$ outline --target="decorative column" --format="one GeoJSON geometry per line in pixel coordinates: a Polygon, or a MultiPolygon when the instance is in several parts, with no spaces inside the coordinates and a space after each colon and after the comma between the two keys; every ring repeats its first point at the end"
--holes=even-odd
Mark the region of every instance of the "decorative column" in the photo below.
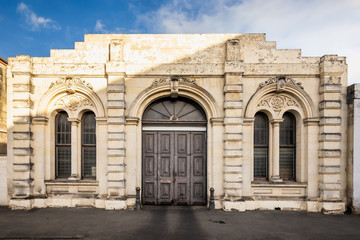
{"type": "MultiPolygon", "coordinates": [[[[126,189],[126,197],[135,200],[136,192],[136,187],[142,187],[141,176],[141,168],[142,170],[141,162],[142,164],[141,157],[137,155],[139,151],[137,146],[141,146],[140,140],[137,135],[139,131],[137,130],[142,127],[139,124],[139,119],[135,117],[126,117],[126,141],[125,145],[127,149],[132,149],[132,151],[128,151],[125,159],[126,167],[125,179],[127,180],[126,189]]],[[[140,190],[143,191],[143,189],[140,190]]]]}
{"type": "MultiPolygon", "coordinates": [[[[242,88],[242,76],[244,71],[244,67],[243,63],[240,59],[240,39],[231,39],[226,44],[226,58],[224,72],[225,72],[224,95],[224,166],[223,170],[224,178],[224,193],[225,201],[234,201],[241,200],[242,194],[242,159],[243,155],[242,148],[242,117],[243,113],[242,88]]],[[[225,203],[225,208],[236,208],[240,210],[244,207],[239,204],[225,203]]]]}
{"type": "MultiPolygon", "coordinates": [[[[208,129],[208,144],[212,149],[211,153],[212,155],[211,159],[212,161],[208,163],[208,176],[211,176],[208,180],[208,192],[212,186],[215,190],[214,194],[215,204],[215,208],[221,208],[221,199],[224,194],[223,185],[223,176],[224,172],[223,167],[223,151],[218,150],[223,147],[223,137],[224,135],[223,118],[212,118],[210,120],[211,128],[211,133],[208,129]]],[[[210,160],[209,155],[207,160],[210,160]]]]}
{"type": "Polygon", "coordinates": [[[8,89],[8,121],[8,134],[8,158],[12,164],[13,175],[10,193],[12,197],[9,204],[13,208],[31,208],[31,202],[29,198],[32,194],[33,187],[32,164],[33,149],[32,144],[31,113],[33,106],[32,98],[31,97],[33,93],[32,78],[32,59],[28,56],[21,55],[14,58],[9,58],[9,68],[8,89]]]}
{"type": "Polygon", "coordinates": [[[42,197],[45,196],[46,192],[45,179],[45,145],[46,141],[45,132],[45,128],[48,122],[48,118],[44,117],[34,117],[33,120],[34,143],[34,146],[36,146],[36,151],[34,155],[34,196],[42,197]]]}
{"type": "Polygon", "coordinates": [[[325,55],[320,60],[320,102],[319,106],[320,114],[320,133],[319,137],[320,141],[319,158],[319,183],[320,197],[323,202],[322,210],[332,212],[343,212],[345,209],[345,203],[338,203],[344,198],[345,186],[340,183],[345,182],[345,155],[346,139],[343,138],[346,128],[346,112],[345,105],[346,87],[347,83],[346,78],[347,67],[345,62],[345,58],[339,57],[336,55],[325,55]]]}
{"type": "Polygon", "coordinates": [[[103,117],[96,117],[97,129],[97,133],[96,131],[97,137],[96,149],[97,157],[96,156],[98,168],[97,175],[97,179],[99,183],[99,197],[104,199],[107,195],[107,163],[108,161],[106,155],[107,157],[107,118],[103,117]]]}
{"type": "Polygon", "coordinates": [[[79,143],[78,138],[79,140],[78,133],[78,125],[80,121],[79,119],[75,118],[68,118],[68,121],[71,122],[71,176],[67,179],[72,180],[80,180],[80,178],[78,168],[78,160],[80,157],[78,150],[79,143]]]}
{"type": "Polygon", "coordinates": [[[280,124],[283,120],[274,119],[272,122],[273,127],[272,142],[272,160],[273,158],[272,167],[272,172],[271,181],[276,182],[280,182],[284,181],[280,178],[280,148],[280,124]]]}

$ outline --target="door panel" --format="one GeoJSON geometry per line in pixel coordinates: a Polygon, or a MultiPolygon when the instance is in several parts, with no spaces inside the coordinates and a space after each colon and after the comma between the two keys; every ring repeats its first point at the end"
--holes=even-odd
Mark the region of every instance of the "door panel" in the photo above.
{"type": "Polygon", "coordinates": [[[142,163],[143,173],[143,184],[142,188],[143,198],[144,202],[155,204],[157,204],[157,170],[158,165],[157,162],[157,132],[143,132],[143,159],[142,163]]]}
{"type": "Polygon", "coordinates": [[[196,204],[206,204],[206,143],[205,132],[149,132],[143,131],[143,178],[143,203],[156,204],[185,204],[189,205],[196,204]]]}
{"type": "Polygon", "coordinates": [[[173,183],[172,185],[173,177],[173,173],[172,169],[174,168],[173,164],[174,164],[173,160],[174,144],[174,132],[159,132],[158,135],[159,150],[158,155],[158,169],[159,167],[158,177],[159,186],[158,193],[158,204],[170,204],[173,199],[173,183]]]}
{"type": "Polygon", "coordinates": [[[175,164],[174,175],[175,199],[174,204],[186,204],[190,205],[189,188],[190,180],[189,176],[190,166],[190,132],[175,132],[175,157],[174,155],[175,164]]]}
{"type": "Polygon", "coordinates": [[[194,204],[206,204],[206,153],[205,148],[206,150],[205,133],[203,132],[192,132],[191,135],[192,143],[193,141],[191,152],[191,167],[193,171],[191,171],[192,176],[191,177],[191,202],[194,204]]]}

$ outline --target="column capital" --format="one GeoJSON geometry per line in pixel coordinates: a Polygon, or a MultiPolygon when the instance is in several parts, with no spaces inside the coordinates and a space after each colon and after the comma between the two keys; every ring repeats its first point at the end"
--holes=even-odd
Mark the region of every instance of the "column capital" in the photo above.
{"type": "Polygon", "coordinates": [[[214,126],[222,126],[224,122],[224,118],[211,118],[210,121],[211,125],[214,126]]]}
{"type": "Polygon", "coordinates": [[[95,118],[97,123],[100,125],[106,125],[107,123],[107,118],[105,117],[97,117],[95,118]]]}
{"type": "Polygon", "coordinates": [[[272,121],[271,119],[271,124],[275,125],[273,126],[277,126],[284,121],[282,120],[284,119],[273,119],[272,121]]]}
{"type": "Polygon", "coordinates": [[[135,125],[137,126],[140,120],[139,118],[135,117],[126,117],[126,125],[135,125]]]}
{"type": "Polygon", "coordinates": [[[46,125],[48,122],[48,118],[46,117],[40,116],[36,116],[38,117],[34,117],[32,120],[33,124],[36,125],[46,125]]]}
{"type": "Polygon", "coordinates": [[[80,123],[80,119],[76,118],[68,118],[68,121],[71,122],[72,125],[78,125],[76,124],[80,123]]]}

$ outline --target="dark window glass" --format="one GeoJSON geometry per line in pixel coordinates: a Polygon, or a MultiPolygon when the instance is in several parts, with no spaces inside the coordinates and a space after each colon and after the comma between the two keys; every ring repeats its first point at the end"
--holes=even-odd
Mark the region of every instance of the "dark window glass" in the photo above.
{"type": "Polygon", "coordinates": [[[95,178],[96,176],[96,127],[95,114],[91,112],[88,112],[83,115],[81,123],[82,125],[82,178],[95,178]]]}
{"type": "Polygon", "coordinates": [[[286,112],[283,117],[283,121],[280,125],[280,177],[285,180],[295,181],[295,163],[296,155],[295,151],[296,147],[296,120],[293,114],[286,112]]]}
{"type": "Polygon", "coordinates": [[[55,122],[56,127],[55,140],[56,167],[56,178],[66,178],[70,176],[71,172],[71,124],[68,120],[68,114],[63,111],[57,114],[55,122]]]}
{"type": "Polygon", "coordinates": [[[268,179],[268,155],[269,133],[269,123],[266,114],[260,112],[255,115],[254,130],[254,179],[268,179]]]}

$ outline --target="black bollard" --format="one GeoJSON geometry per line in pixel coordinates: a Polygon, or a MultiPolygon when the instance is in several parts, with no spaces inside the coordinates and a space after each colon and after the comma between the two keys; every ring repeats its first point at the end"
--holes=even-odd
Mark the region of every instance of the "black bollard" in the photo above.
{"type": "Polygon", "coordinates": [[[136,210],[140,210],[141,209],[140,202],[140,187],[136,187],[136,201],[135,208],[136,210]]]}
{"type": "Polygon", "coordinates": [[[214,194],[214,188],[210,188],[210,197],[209,210],[213,210],[215,209],[214,194]]]}

